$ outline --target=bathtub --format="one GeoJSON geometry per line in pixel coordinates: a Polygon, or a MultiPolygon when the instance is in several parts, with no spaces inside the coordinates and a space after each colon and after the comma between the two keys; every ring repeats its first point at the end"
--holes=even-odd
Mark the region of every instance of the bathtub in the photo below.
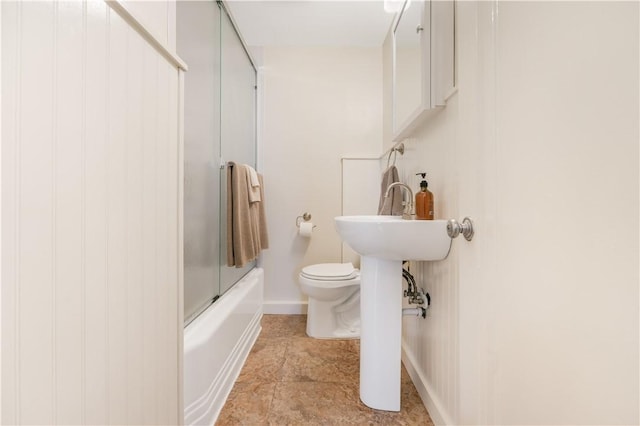
{"type": "Polygon", "coordinates": [[[260,322],[262,314],[264,275],[262,268],[254,268],[197,318],[184,329],[184,425],[213,425],[219,414],[261,329],[260,322]]]}

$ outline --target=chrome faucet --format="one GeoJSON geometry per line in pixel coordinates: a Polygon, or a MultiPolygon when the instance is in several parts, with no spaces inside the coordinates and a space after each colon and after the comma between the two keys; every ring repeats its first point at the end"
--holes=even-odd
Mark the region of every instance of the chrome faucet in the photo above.
{"type": "Polygon", "coordinates": [[[385,198],[388,198],[392,188],[396,186],[400,186],[402,188],[406,189],[409,193],[409,198],[405,205],[403,213],[402,218],[410,220],[415,219],[415,212],[413,204],[413,193],[410,187],[404,183],[398,182],[394,182],[388,186],[385,194],[385,198]]]}

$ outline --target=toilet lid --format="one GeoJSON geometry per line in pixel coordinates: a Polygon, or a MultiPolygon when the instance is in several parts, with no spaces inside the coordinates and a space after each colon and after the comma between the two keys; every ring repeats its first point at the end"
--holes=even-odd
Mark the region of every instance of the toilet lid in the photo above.
{"type": "Polygon", "coordinates": [[[351,279],[357,276],[358,270],[354,268],[352,262],[347,263],[334,263],[316,264],[307,266],[302,269],[302,275],[312,279],[333,281],[334,280],[346,280],[351,279]]]}

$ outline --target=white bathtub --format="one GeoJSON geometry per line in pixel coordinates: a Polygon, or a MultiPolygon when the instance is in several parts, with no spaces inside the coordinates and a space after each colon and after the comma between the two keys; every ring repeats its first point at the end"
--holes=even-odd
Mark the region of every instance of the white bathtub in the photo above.
{"type": "Polygon", "coordinates": [[[213,425],[219,414],[261,329],[260,324],[262,313],[264,278],[263,269],[255,268],[184,329],[184,425],[213,425]]]}

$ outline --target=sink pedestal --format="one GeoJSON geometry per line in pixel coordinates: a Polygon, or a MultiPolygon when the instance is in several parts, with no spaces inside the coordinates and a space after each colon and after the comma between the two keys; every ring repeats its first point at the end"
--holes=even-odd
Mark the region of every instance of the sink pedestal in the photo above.
{"type": "Polygon", "coordinates": [[[400,411],[401,379],[401,342],[402,320],[402,262],[397,260],[387,260],[369,256],[361,256],[361,325],[360,348],[360,398],[363,403],[371,408],[390,411],[400,411]]]}
{"type": "Polygon", "coordinates": [[[446,259],[452,241],[447,232],[447,220],[404,220],[398,216],[341,216],[335,218],[336,228],[342,239],[361,256],[361,286],[360,397],[363,403],[372,408],[390,411],[400,411],[401,379],[402,290],[402,260],[432,261],[446,259]]]}

